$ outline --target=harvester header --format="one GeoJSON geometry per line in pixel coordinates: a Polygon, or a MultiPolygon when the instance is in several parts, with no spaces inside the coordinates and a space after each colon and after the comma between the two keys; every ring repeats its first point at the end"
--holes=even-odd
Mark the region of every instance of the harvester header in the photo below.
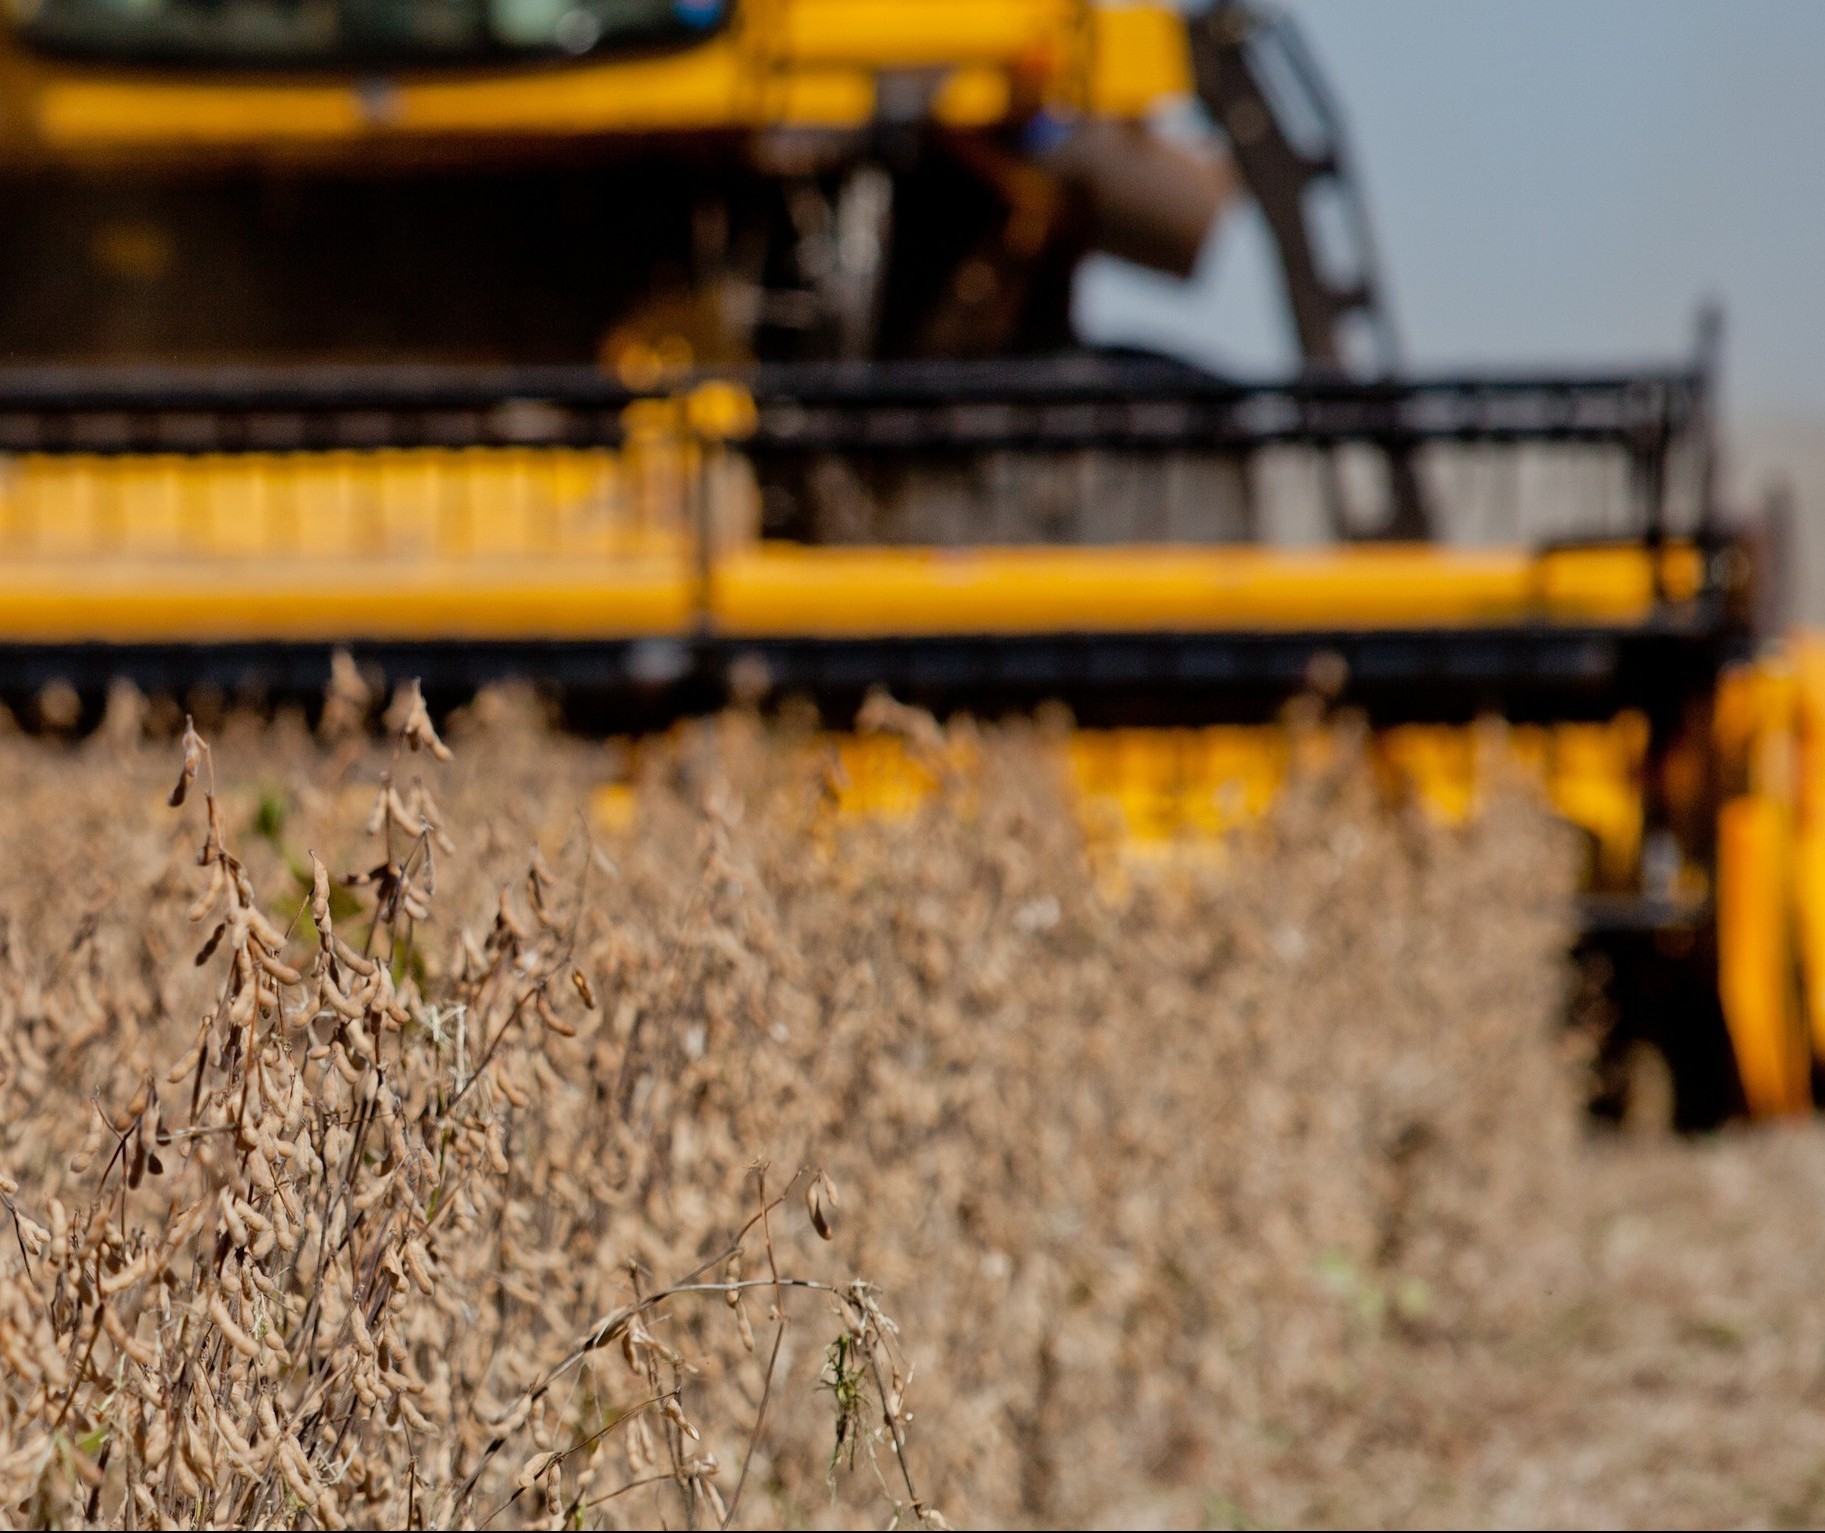
{"type": "MultiPolygon", "coordinates": [[[[1656,368],[1428,377],[1404,370],[1342,115],[1291,22],[1262,5],[1097,5],[1078,0],[323,0],[277,8],[251,0],[34,0],[0,30],[0,693],[29,715],[48,688],[93,716],[115,677],[164,693],[319,697],[339,652],[384,681],[420,678],[438,708],[506,676],[549,684],[579,727],[631,734],[729,704],[808,696],[840,728],[879,690],[942,715],[1068,704],[1079,726],[1060,762],[1131,854],[1218,840],[1270,805],[1288,759],[1279,713],[1302,693],[1364,715],[1391,781],[1446,819],[1473,812],[1494,757],[1527,774],[1589,841],[1579,963],[1601,1000],[1602,1104],[1616,1110],[1643,1046],[1672,1061],[1684,1123],[1804,1105],[1825,1002],[1825,866],[1812,785],[1825,689],[1808,650],[1773,651],[1776,557],[1717,504],[1712,327],[1689,362],[1656,368]],[[1092,250],[1187,274],[1241,201],[1252,199],[1279,263],[1298,369],[1264,381],[1078,344],[1070,321],[1074,275],[1092,250]]],[[[903,802],[889,757],[849,745],[876,784],[857,804],[903,802]]]]}

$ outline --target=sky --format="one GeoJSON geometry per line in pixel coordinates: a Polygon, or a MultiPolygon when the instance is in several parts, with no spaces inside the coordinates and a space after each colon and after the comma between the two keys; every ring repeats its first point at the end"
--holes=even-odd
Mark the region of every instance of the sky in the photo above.
{"type": "MultiPolygon", "coordinates": [[[[1375,0],[1288,0],[1346,115],[1409,366],[1586,364],[1671,359],[1688,351],[1700,302],[1719,299],[1726,313],[1725,397],[1737,419],[1825,422],[1825,4],[1814,0],[1375,0]]],[[[1246,212],[1216,233],[1186,284],[1099,259],[1079,287],[1079,324],[1096,339],[1141,338],[1240,369],[1261,370],[1291,358],[1264,232],[1246,212]]]]}

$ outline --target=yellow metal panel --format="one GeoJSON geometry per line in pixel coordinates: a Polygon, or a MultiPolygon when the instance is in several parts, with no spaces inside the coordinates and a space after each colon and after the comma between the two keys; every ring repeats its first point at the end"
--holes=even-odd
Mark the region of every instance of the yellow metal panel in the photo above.
{"type": "Polygon", "coordinates": [[[1059,53],[1068,44],[1081,8],[1075,0],[792,0],[781,8],[780,50],[794,61],[861,63],[884,69],[932,68],[964,63],[1013,61],[1059,53]]]}
{"type": "Polygon", "coordinates": [[[1653,557],[1637,546],[1617,545],[1612,547],[1559,550],[1539,557],[1535,565],[1540,601],[1550,609],[1587,613],[1606,611],[1646,611],[1659,596],[1675,601],[1691,600],[1703,586],[1703,555],[1688,545],[1673,545],[1664,551],[1657,572],[1653,557]]]}
{"type": "Polygon", "coordinates": [[[1558,724],[1549,730],[1545,768],[1546,789],[1560,815],[1590,832],[1597,846],[1597,883],[1605,888],[1627,888],[1635,881],[1643,833],[1642,775],[1650,733],[1644,716],[1629,711],[1608,724],[1558,724]]]}
{"type": "Polygon", "coordinates": [[[1099,115],[1141,117],[1163,102],[1190,95],[1195,90],[1184,20],[1172,7],[1152,4],[1102,5],[1093,11],[1090,109],[1099,115]]]}
{"type": "Polygon", "coordinates": [[[192,470],[192,476],[202,480],[189,487],[204,498],[206,515],[211,527],[211,556],[232,561],[256,557],[272,552],[271,529],[263,479],[247,472],[247,466],[229,458],[219,465],[174,465],[171,472],[174,487],[192,470]],[[193,469],[203,468],[202,476],[194,476],[193,469]]]}
{"type": "Polygon", "coordinates": [[[1001,68],[978,66],[952,70],[940,86],[933,103],[933,114],[939,122],[951,127],[964,128],[990,125],[1006,117],[1010,109],[1012,94],[1008,73],[1001,68]]]}
{"type": "Polygon", "coordinates": [[[753,116],[756,125],[779,123],[793,126],[838,128],[862,126],[873,117],[876,99],[875,75],[860,69],[796,69],[782,74],[769,92],[767,109],[753,116]]]}
{"type": "Polygon", "coordinates": [[[1751,747],[1761,713],[1764,688],[1758,670],[1753,666],[1737,666],[1725,671],[1719,679],[1712,706],[1712,736],[1722,769],[1740,782],[1746,778],[1751,747]]]}
{"type": "Polygon", "coordinates": [[[1806,1012],[1815,1058],[1825,1061],[1825,636],[1810,632],[1789,638],[1787,645],[1795,680],[1797,740],[1794,870],[1797,933],[1806,1012]]]}
{"type": "MultiPolygon", "coordinates": [[[[1435,820],[1459,825],[1479,812],[1493,779],[1506,775],[1532,782],[1560,815],[1590,831],[1599,849],[1599,872],[1612,887],[1626,887],[1637,871],[1642,825],[1642,770],[1646,741],[1646,721],[1631,712],[1605,724],[1510,727],[1494,720],[1472,725],[1408,725],[1376,731],[1369,746],[1384,790],[1394,799],[1411,795],[1435,820]]],[[[1277,800],[1294,758],[1294,735],[1281,726],[1266,725],[1076,731],[1065,744],[1066,759],[1090,841],[1147,857],[1220,837],[1265,815],[1277,800]]],[[[1335,743],[1331,730],[1304,738],[1302,754],[1322,760],[1335,743]]]]}
{"type": "Polygon", "coordinates": [[[755,64],[727,37],[694,49],[656,58],[513,71],[453,80],[404,79],[373,85],[284,85],[255,82],[189,83],[74,76],[49,80],[37,98],[37,129],[46,143],[66,149],[253,146],[388,137],[401,138],[714,130],[783,122],[847,127],[867,120],[874,109],[873,75],[865,68],[811,67],[754,73],[755,64]]]}
{"type": "Polygon", "coordinates": [[[1797,933],[1806,1015],[1815,1058],[1825,1061],[1825,828],[1810,822],[1796,830],[1794,853],[1794,873],[1797,933]]]}
{"type": "Polygon", "coordinates": [[[781,123],[808,126],[853,126],[869,120],[875,104],[873,75],[863,68],[797,67],[760,70],[728,40],[666,58],[464,82],[409,84],[401,87],[388,126],[400,134],[583,133],[709,130],[781,123]]]}
{"type": "Polygon", "coordinates": [[[1790,946],[1785,814],[1782,805],[1761,794],[1732,797],[1721,809],[1718,824],[1717,906],[1720,995],[1748,1107],[1755,1117],[1806,1111],[1811,1105],[1808,1050],[1792,1001],[1792,950],[1790,946]]]}
{"type": "Polygon", "coordinates": [[[590,812],[593,823],[602,830],[613,835],[623,834],[634,826],[638,809],[637,791],[631,784],[617,782],[601,784],[592,792],[590,800],[590,812]]]}
{"type": "Polygon", "coordinates": [[[259,143],[272,140],[331,140],[351,137],[367,127],[368,117],[356,92],[345,86],[267,86],[140,82],[121,79],[85,80],[79,77],[50,80],[38,95],[36,116],[39,135],[52,146],[69,147],[102,144],[172,144],[259,143]]]}
{"type": "Polygon", "coordinates": [[[400,132],[445,134],[686,129],[736,125],[745,80],[745,60],[732,38],[720,37],[693,50],[649,59],[544,69],[447,82],[408,82],[398,89],[392,122],[400,132]]]}
{"type": "Polygon", "coordinates": [[[1256,548],[1189,549],[1151,546],[958,550],[851,548],[766,548],[727,560],[717,569],[712,612],[719,631],[738,636],[789,635],[867,636],[966,633],[1177,631],[1254,628],[1463,626],[1535,620],[1635,621],[1653,609],[1652,569],[1639,549],[1591,549],[1537,556],[1525,550],[1464,551],[1415,546],[1293,552],[1256,548]]]}
{"type": "Polygon", "coordinates": [[[1291,759],[1290,743],[1284,731],[1231,726],[1211,726],[1198,731],[1191,761],[1192,782],[1181,790],[1182,811],[1187,822],[1209,833],[1226,832],[1261,817],[1276,799],[1291,759]]]}
{"type": "Polygon", "coordinates": [[[27,108],[43,142],[67,150],[253,147],[337,143],[363,138],[689,131],[764,125],[854,126],[873,115],[878,70],[949,69],[933,107],[940,120],[959,126],[988,124],[1004,117],[1013,103],[1008,71],[1018,71],[1047,96],[1088,83],[1088,108],[1107,115],[1138,116],[1192,88],[1184,25],[1168,6],[1141,4],[1086,8],[1077,0],[793,0],[763,10],[698,46],[651,57],[479,72],[456,78],[406,75],[377,82],[274,82],[245,77],[157,79],[63,67],[42,74],[27,108]]]}
{"type": "Polygon", "coordinates": [[[1731,786],[1766,794],[1791,807],[1795,800],[1799,690],[1793,667],[1786,656],[1775,652],[1752,664],[1733,667],[1720,678],[1713,709],[1713,729],[1720,769],[1731,786]]]}
{"type": "Polygon", "coordinates": [[[1426,811],[1444,824],[1461,824],[1479,808],[1476,738],[1471,731],[1460,726],[1409,725],[1392,728],[1378,736],[1376,744],[1385,761],[1412,789],[1426,811]]]}
{"type": "Polygon", "coordinates": [[[615,557],[667,552],[683,558],[677,516],[676,454],[659,447],[625,455],[608,450],[492,449],[137,457],[33,456],[13,460],[0,478],[0,550],[8,557],[245,559],[296,554],[388,561],[471,555],[615,557]],[[656,476],[657,508],[643,505],[647,478],[656,476]]]}
{"type": "Polygon", "coordinates": [[[932,767],[909,750],[903,740],[890,734],[839,735],[835,745],[840,772],[835,787],[838,813],[884,819],[903,819],[917,811],[938,786],[938,778],[932,767]]]}
{"type": "Polygon", "coordinates": [[[1066,744],[1066,760],[1087,832],[1094,843],[1114,837],[1125,851],[1148,855],[1190,842],[1217,838],[1264,815],[1277,797],[1291,758],[1287,733],[1273,726],[1213,726],[1200,729],[1118,729],[1073,732],[1066,744]]]}
{"type": "Polygon", "coordinates": [[[643,560],[594,565],[573,560],[523,561],[506,569],[476,561],[388,564],[344,560],[309,560],[164,564],[30,561],[0,564],[0,623],[9,642],[124,642],[333,641],[351,639],[592,639],[687,633],[695,596],[691,573],[677,561],[643,560]]]}
{"type": "MultiPolygon", "coordinates": [[[[475,565],[458,584],[497,581],[508,600],[522,560],[572,560],[579,581],[593,569],[612,591],[623,558],[688,559],[683,512],[694,451],[668,434],[634,429],[621,452],[526,449],[141,458],[23,457],[0,474],[0,548],[14,561],[83,561],[83,582],[130,576],[157,587],[162,562],[223,566],[224,580],[268,579],[264,564],[341,559],[383,581],[405,567],[475,565]]],[[[957,550],[759,546],[720,555],[711,589],[711,617],[720,631],[737,636],[842,636],[996,633],[1277,630],[1311,627],[1465,627],[1488,623],[1639,621],[1651,612],[1655,586],[1648,556],[1638,549],[1587,549],[1540,556],[1525,550],[1462,551],[1421,546],[1292,551],[1258,548],[1052,547],[957,550]]],[[[110,612],[91,608],[97,640],[114,637],[110,612]]],[[[1675,575],[1697,562],[1691,549],[1675,549],[1666,562],[1675,575]]],[[[13,630],[0,609],[0,637],[13,630]]]]}

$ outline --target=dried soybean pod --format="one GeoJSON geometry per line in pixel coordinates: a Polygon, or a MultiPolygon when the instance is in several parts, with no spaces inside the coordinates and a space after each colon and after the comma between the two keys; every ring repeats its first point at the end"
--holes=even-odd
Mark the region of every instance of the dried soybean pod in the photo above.
{"type": "Polygon", "coordinates": [[[815,1230],[821,1239],[828,1241],[833,1238],[833,1231],[820,1195],[822,1180],[821,1174],[813,1177],[807,1186],[805,1196],[808,1215],[815,1230]]]}
{"type": "Polygon", "coordinates": [[[329,878],[327,868],[313,851],[309,853],[312,879],[311,912],[313,920],[326,946],[334,932],[329,897],[329,878]]]}
{"type": "Polygon", "coordinates": [[[200,967],[207,963],[219,946],[227,930],[227,923],[223,921],[218,923],[194,958],[195,966],[200,967]]]}
{"type": "Polygon", "coordinates": [[[542,992],[535,997],[535,1008],[542,1022],[547,1029],[563,1037],[575,1037],[578,1029],[558,1016],[542,992]]]}
{"type": "MultiPolygon", "coordinates": [[[[96,1114],[78,1150],[68,1163],[71,1174],[80,1175],[89,1169],[102,1143],[103,1128],[100,1116],[96,1114]]],[[[183,1070],[187,1073],[189,1066],[185,1065],[183,1070]]],[[[8,1188],[9,1192],[17,1188],[8,1188]]]]}
{"type": "Polygon", "coordinates": [[[447,762],[453,755],[437,734],[431,722],[422,694],[420,683],[416,679],[412,682],[408,698],[408,710],[402,734],[412,750],[427,749],[435,759],[447,762]]]}
{"type": "Polygon", "coordinates": [[[597,1007],[596,997],[587,977],[580,968],[573,968],[571,975],[572,984],[586,1008],[592,1011],[597,1007]]]}
{"type": "Polygon", "coordinates": [[[185,730],[182,739],[183,758],[179,777],[168,799],[168,805],[174,808],[182,806],[186,800],[189,787],[195,780],[204,748],[203,742],[195,729],[192,717],[186,714],[185,730]]]}

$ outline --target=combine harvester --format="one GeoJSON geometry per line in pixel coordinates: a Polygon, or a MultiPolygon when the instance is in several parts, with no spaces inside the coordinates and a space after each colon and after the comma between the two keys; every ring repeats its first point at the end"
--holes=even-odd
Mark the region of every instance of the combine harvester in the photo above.
{"type": "MultiPolygon", "coordinates": [[[[619,731],[653,728],[744,695],[808,694],[841,723],[875,686],[934,709],[997,713],[1064,699],[1079,722],[1068,753],[1087,803],[1141,850],[1218,833],[1270,803],[1289,752],[1279,710],[1314,685],[1373,720],[1377,755],[1443,817],[1475,808],[1485,715],[1591,844],[1582,954],[1606,984],[1616,1111],[1645,1045],[1671,1063],[1681,1124],[1806,1109],[1825,1036],[1824,657],[1773,639],[1768,549],[1720,514],[1712,477],[1712,349],[1668,369],[1576,376],[1403,377],[1337,113],[1287,22],[1234,2],[1186,18],[1164,5],[1027,0],[29,0],[0,39],[0,688],[17,704],[64,682],[93,708],[117,675],[158,691],[320,695],[336,649],[450,702],[492,678],[529,675],[560,686],[574,718],[619,731]],[[1304,370],[1290,381],[1238,382],[1157,358],[1071,349],[1071,274],[1092,249],[1185,274],[1216,218],[1252,198],[1278,254],[1304,370]],[[1196,101],[1220,133],[1222,149],[1149,128],[1196,101]]],[[[855,742],[856,802],[893,801],[906,763],[855,742]]]]}

